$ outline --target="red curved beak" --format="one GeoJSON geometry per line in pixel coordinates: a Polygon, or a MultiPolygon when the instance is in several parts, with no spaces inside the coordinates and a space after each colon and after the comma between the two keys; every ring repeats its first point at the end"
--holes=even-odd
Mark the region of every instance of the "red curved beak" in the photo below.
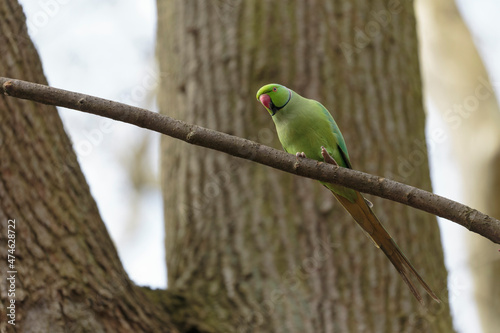
{"type": "Polygon", "coordinates": [[[259,98],[260,101],[267,109],[271,109],[271,98],[266,94],[262,94],[259,98]]]}

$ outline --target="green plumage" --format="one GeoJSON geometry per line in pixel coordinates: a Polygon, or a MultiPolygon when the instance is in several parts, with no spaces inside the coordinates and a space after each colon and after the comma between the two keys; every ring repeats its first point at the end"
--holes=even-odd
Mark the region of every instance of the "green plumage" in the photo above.
{"type": "MultiPolygon", "coordinates": [[[[325,107],[317,101],[305,98],[293,91],[279,84],[268,84],[259,89],[257,93],[257,98],[269,112],[275,124],[279,139],[285,151],[294,154],[299,154],[303,153],[309,158],[323,162],[329,156],[322,154],[322,146],[340,167],[352,168],[345,142],[340,130],[334,119],[325,107]]],[[[377,247],[381,248],[401,275],[403,279],[419,302],[423,303],[423,299],[410,279],[415,277],[430,295],[439,302],[437,297],[423,280],[381,224],[371,209],[371,205],[363,197],[359,192],[342,186],[321,182],[327,187],[373,241],[377,247]]]]}
{"type": "MultiPolygon", "coordinates": [[[[303,97],[283,86],[275,84],[270,84],[261,88],[257,94],[258,98],[264,94],[268,95],[272,102],[277,100],[278,105],[283,105],[282,102],[291,94],[290,99],[285,108],[276,112],[272,118],[275,124],[279,139],[285,151],[294,154],[298,152],[303,152],[309,158],[322,161],[321,146],[325,147],[327,151],[335,160],[339,166],[351,168],[348,152],[344,139],[338,126],[333,118],[326,108],[320,103],[314,100],[308,99],[303,97]],[[278,91],[272,91],[274,87],[278,91]]],[[[332,191],[354,202],[356,195],[354,190],[332,184],[323,183],[332,191]]]]}

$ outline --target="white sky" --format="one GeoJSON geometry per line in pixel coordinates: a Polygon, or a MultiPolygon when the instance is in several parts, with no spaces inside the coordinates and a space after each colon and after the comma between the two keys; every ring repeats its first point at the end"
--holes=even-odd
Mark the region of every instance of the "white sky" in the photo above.
{"type": "MultiPolygon", "coordinates": [[[[30,33],[41,56],[45,73],[51,85],[155,110],[154,97],[157,71],[154,56],[156,25],[156,2],[152,0],[94,0],[80,1],[58,0],[21,0],[26,14],[30,33]]],[[[159,136],[126,124],[113,122],[111,126],[99,117],[62,109],[60,113],[66,128],[72,139],[78,158],[107,227],[117,247],[123,263],[130,277],[138,284],[166,288],[163,218],[161,193],[158,186],[147,187],[139,198],[130,194],[131,187],[123,161],[130,157],[130,147],[137,145],[148,134],[151,142],[147,157],[153,175],[158,175],[159,136]]],[[[481,332],[473,300],[473,290],[466,262],[463,240],[464,229],[455,224],[445,221],[440,223],[449,276],[449,284],[454,323],[459,332],[481,332]]],[[[493,82],[500,81],[500,19],[500,1],[490,0],[469,1],[458,0],[460,8],[476,39],[476,43],[485,59],[493,82]]],[[[439,145],[430,152],[434,192],[461,201],[461,189],[458,170],[454,167],[449,147],[439,145]]],[[[433,128],[442,128],[439,117],[431,112],[428,118],[428,132],[433,128]]]]}

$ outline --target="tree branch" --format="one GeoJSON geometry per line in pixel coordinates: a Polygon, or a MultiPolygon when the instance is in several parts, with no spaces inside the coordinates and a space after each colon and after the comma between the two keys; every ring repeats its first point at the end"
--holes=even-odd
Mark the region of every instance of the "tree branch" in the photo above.
{"type": "Polygon", "coordinates": [[[500,221],[462,204],[411,186],[387,179],[358,171],[335,166],[309,159],[297,159],[295,155],[265,146],[249,140],[183,122],[170,117],[139,108],[116,102],[91,96],[24,81],[0,77],[0,84],[5,95],[47,104],[69,108],[113,119],[155,131],[192,144],[220,151],[238,157],[252,161],[294,174],[318,180],[337,184],[407,205],[444,218],[457,223],[472,231],[481,235],[500,245],[500,221]]]}

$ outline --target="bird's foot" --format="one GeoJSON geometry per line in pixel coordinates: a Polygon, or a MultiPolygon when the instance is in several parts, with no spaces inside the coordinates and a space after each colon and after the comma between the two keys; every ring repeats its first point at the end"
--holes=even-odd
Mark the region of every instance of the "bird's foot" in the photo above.
{"type": "Polygon", "coordinates": [[[296,155],[297,158],[306,158],[306,154],[303,152],[297,152],[296,155]]]}
{"type": "Polygon", "coordinates": [[[331,164],[332,164],[338,167],[339,166],[335,160],[329,154],[324,146],[321,146],[321,153],[325,162],[331,164]]]}

